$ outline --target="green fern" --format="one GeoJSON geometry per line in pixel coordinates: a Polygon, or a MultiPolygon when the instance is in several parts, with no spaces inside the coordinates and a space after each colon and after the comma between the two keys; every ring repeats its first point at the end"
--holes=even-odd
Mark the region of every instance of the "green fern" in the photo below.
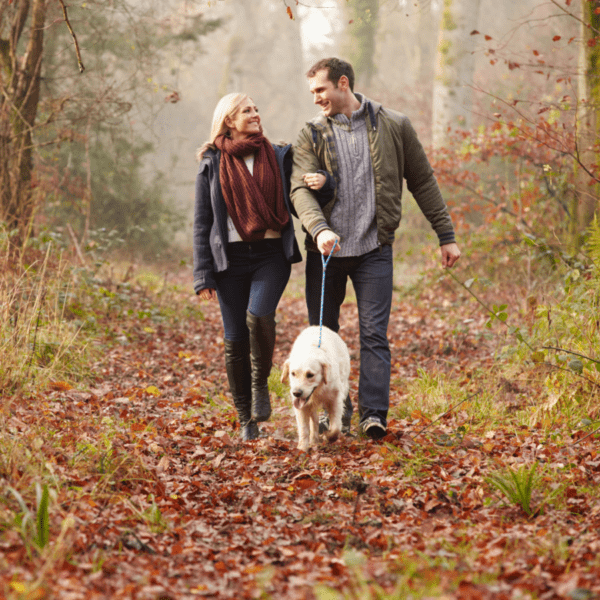
{"type": "Polygon", "coordinates": [[[536,472],[538,464],[536,461],[529,469],[525,464],[517,470],[509,469],[492,474],[484,480],[503,493],[511,503],[516,504],[521,507],[527,516],[531,516],[534,512],[531,505],[532,495],[536,485],[540,479],[536,472]]]}

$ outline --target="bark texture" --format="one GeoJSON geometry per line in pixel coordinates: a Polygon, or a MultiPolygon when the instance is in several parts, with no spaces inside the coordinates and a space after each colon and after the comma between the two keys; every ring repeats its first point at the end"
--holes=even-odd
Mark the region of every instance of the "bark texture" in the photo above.
{"type": "Polygon", "coordinates": [[[19,0],[11,4],[4,2],[0,5],[0,82],[2,94],[0,98],[0,218],[10,230],[17,229],[23,234],[30,225],[34,210],[32,191],[33,149],[33,135],[37,114],[40,95],[40,78],[42,62],[46,8],[45,0],[19,0]],[[21,43],[23,35],[27,35],[26,44],[21,43]]]}
{"type": "Polygon", "coordinates": [[[579,51],[578,78],[577,135],[577,155],[575,191],[573,214],[576,239],[580,239],[581,235],[590,224],[598,210],[600,191],[598,165],[600,161],[599,141],[600,131],[600,121],[598,114],[600,107],[600,46],[597,42],[600,30],[600,15],[595,11],[600,11],[600,0],[581,0],[581,41],[579,51]]]}
{"type": "Polygon", "coordinates": [[[444,0],[442,16],[440,25],[433,96],[433,143],[438,147],[444,144],[448,127],[460,127],[469,128],[471,124],[471,111],[473,91],[469,86],[473,81],[475,63],[473,37],[470,33],[477,28],[480,9],[480,0],[444,0]]]}
{"type": "Polygon", "coordinates": [[[379,5],[379,0],[348,0],[345,11],[348,23],[347,36],[344,52],[353,66],[358,87],[362,89],[368,89],[376,70],[375,50],[378,27],[379,5]]]}

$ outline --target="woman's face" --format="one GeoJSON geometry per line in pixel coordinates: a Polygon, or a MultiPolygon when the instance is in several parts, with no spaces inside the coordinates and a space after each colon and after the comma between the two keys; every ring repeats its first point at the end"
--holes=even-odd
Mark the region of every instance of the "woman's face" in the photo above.
{"type": "Polygon", "coordinates": [[[225,123],[230,130],[231,134],[233,140],[240,140],[252,135],[262,132],[260,117],[257,109],[252,100],[247,98],[240,106],[234,116],[225,118],[225,123]]]}

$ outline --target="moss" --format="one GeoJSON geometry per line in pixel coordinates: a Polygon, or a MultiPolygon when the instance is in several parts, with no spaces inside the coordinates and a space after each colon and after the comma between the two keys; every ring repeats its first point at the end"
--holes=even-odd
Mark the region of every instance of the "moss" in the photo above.
{"type": "Polygon", "coordinates": [[[455,61],[454,57],[451,53],[452,43],[448,40],[441,40],[439,44],[438,49],[440,55],[443,62],[443,66],[452,66],[455,61]]]}
{"type": "Polygon", "coordinates": [[[457,26],[453,16],[452,9],[452,0],[444,0],[444,9],[442,15],[442,22],[441,26],[443,30],[451,31],[457,28],[457,26]]]}
{"type": "Polygon", "coordinates": [[[451,31],[457,28],[457,26],[452,13],[450,9],[443,10],[442,19],[442,23],[441,28],[446,31],[451,31]]]}
{"type": "Polygon", "coordinates": [[[350,38],[350,43],[347,50],[349,59],[353,65],[357,80],[361,80],[363,85],[368,85],[375,68],[374,60],[375,48],[375,42],[378,24],[379,0],[348,0],[347,8],[349,19],[352,23],[348,30],[350,38]]]}
{"type": "MultiPolygon", "coordinates": [[[[590,82],[590,89],[592,102],[597,106],[600,106],[600,36],[595,36],[595,45],[591,47],[589,55],[589,64],[588,71],[590,82]]],[[[600,8],[600,1],[588,2],[587,10],[590,12],[588,18],[592,31],[600,31],[600,14],[596,14],[596,10],[600,8]]],[[[600,119],[597,119],[597,132],[600,128],[600,119]]]]}
{"type": "Polygon", "coordinates": [[[445,55],[443,56],[448,56],[451,46],[451,42],[448,40],[444,40],[440,42],[438,49],[440,54],[445,55]]]}

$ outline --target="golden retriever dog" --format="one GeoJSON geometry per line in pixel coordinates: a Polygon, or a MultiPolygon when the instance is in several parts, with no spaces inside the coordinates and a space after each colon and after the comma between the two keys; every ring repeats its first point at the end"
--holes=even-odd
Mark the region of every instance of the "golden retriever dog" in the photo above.
{"type": "Polygon", "coordinates": [[[289,358],[284,363],[281,378],[282,383],[289,384],[294,411],[296,416],[298,431],[298,449],[305,451],[311,446],[317,445],[319,440],[318,425],[318,410],[323,407],[329,413],[330,427],[326,435],[328,441],[333,442],[339,437],[341,430],[341,421],[344,402],[349,390],[350,360],[348,348],[339,335],[326,327],[322,327],[321,344],[319,348],[319,326],[312,326],[302,331],[293,344],[289,358]]]}

